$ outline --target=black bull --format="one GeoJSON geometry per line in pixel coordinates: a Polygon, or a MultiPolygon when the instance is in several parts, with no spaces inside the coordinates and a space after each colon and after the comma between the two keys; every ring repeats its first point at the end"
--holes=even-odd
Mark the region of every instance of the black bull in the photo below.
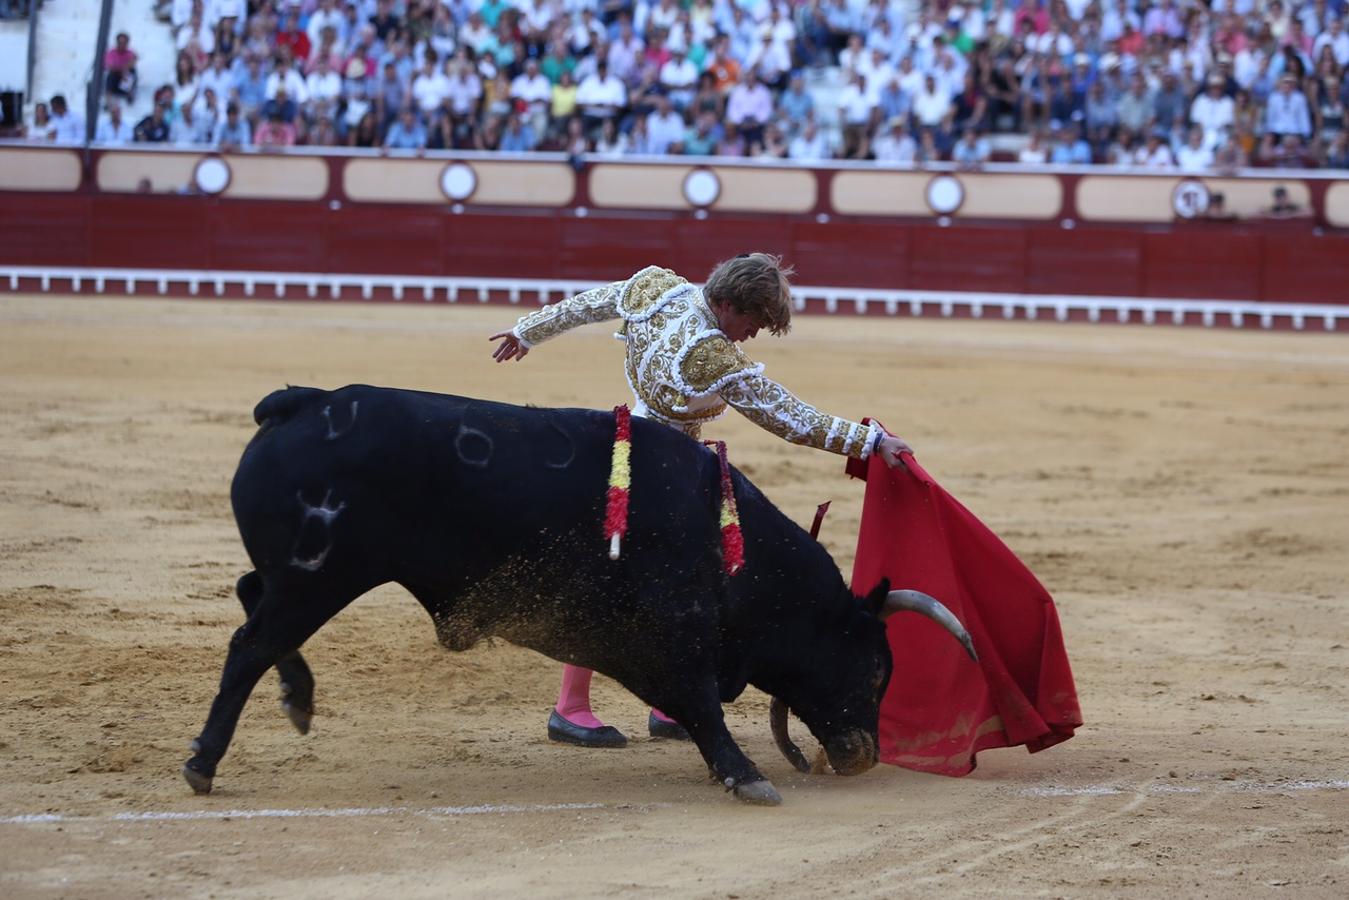
{"type": "Polygon", "coordinates": [[[254,569],[237,584],[248,621],[232,636],[217,696],[183,773],[195,791],[208,792],[248,696],[269,667],[279,669],[287,714],[302,732],[308,731],[315,682],[298,650],[321,626],[363,593],[390,581],[404,586],[428,611],[442,645],[460,651],[492,635],[609,676],[686,727],[714,776],[743,799],[776,804],[780,798],[726,729],[721,708],[752,684],[775,698],[775,732],[784,751],[800,768],[803,757],[785,736],[785,706],[791,709],[820,741],[837,773],[859,774],[877,763],[878,706],[893,669],[882,619],[897,608],[918,609],[959,630],[951,615],[921,596],[879,585],[866,599],[853,596],[826,550],[778,510],[740,472],[732,472],[745,540],[745,568],[733,578],[723,573],[718,516],[719,470],[715,454],[670,427],[633,419],[630,518],[620,560],[609,559],[602,529],[615,423],[611,413],[574,409],[537,409],[442,395],[355,385],[332,392],[296,387],[272,393],[254,409],[260,429],[245,450],[231,488],[232,509],[254,569]]]}

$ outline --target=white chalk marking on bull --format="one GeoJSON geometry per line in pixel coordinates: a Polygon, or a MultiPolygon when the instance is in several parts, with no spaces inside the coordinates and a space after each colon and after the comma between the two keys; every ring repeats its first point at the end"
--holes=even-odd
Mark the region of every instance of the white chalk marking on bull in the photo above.
{"type": "Polygon", "coordinates": [[[305,527],[311,519],[318,519],[326,529],[347,506],[344,500],[335,507],[330,506],[332,491],[330,487],[318,506],[311,505],[304,499],[302,491],[297,491],[296,495],[303,511],[300,532],[296,539],[296,545],[292,553],[290,565],[312,572],[321,569],[331,548],[331,541],[315,555],[304,560],[298,557],[299,545],[305,535],[305,527]]]}
{"type": "Polygon", "coordinates": [[[327,424],[327,433],[324,440],[333,441],[345,435],[354,427],[358,412],[359,400],[352,400],[349,409],[350,414],[348,424],[340,430],[335,428],[332,419],[331,406],[325,406],[321,413],[327,424]]]}
{"type": "Polygon", "coordinates": [[[461,423],[454,444],[458,457],[464,464],[481,468],[487,467],[494,452],[494,442],[490,435],[478,429],[465,425],[461,423]],[[485,443],[485,454],[480,458],[472,458],[465,454],[464,447],[465,438],[477,438],[485,443]]]}

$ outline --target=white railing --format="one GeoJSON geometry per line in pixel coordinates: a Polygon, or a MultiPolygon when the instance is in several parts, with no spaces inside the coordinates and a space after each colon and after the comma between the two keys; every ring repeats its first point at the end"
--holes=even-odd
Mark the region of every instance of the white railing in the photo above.
{"type": "MultiPolygon", "coordinates": [[[[35,286],[40,292],[81,292],[89,288],[99,294],[181,293],[225,295],[229,289],[240,289],[246,297],[283,298],[296,291],[308,298],[341,298],[348,289],[368,301],[376,291],[389,291],[395,301],[488,303],[494,294],[515,305],[528,300],[540,306],[602,284],[591,280],[479,277],[408,276],[251,271],[43,267],[0,265],[0,290],[17,291],[35,286]]],[[[809,301],[822,301],[824,312],[865,314],[875,306],[888,315],[994,318],[1067,321],[1076,314],[1084,314],[1088,322],[1184,324],[1195,316],[1205,327],[1257,325],[1267,329],[1283,323],[1298,331],[1319,325],[1327,332],[1349,327],[1349,305],[1322,303],[1282,303],[1245,301],[912,290],[885,290],[855,287],[794,286],[794,305],[804,312],[809,301]]]]}

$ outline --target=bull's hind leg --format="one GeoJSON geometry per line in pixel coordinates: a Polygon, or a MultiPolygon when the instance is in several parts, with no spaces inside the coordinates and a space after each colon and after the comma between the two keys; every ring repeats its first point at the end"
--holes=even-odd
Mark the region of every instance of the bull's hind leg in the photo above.
{"type": "Polygon", "coordinates": [[[195,793],[209,793],[217,765],[227,749],[246,701],[263,674],[295,651],[326,622],[355,598],[315,589],[301,590],[289,586],[283,591],[265,583],[263,591],[247,621],[231,638],[218,692],[212,704],[205,727],[193,744],[194,754],[184,766],[183,775],[195,793]]]}
{"type": "MultiPolygon", "coordinates": [[[[298,649],[283,656],[276,664],[280,680],[282,710],[297,730],[303,735],[309,732],[313,715],[314,681],[311,671],[298,649]]],[[[251,617],[263,595],[264,585],[262,577],[255,570],[241,577],[236,586],[236,592],[247,616],[251,617]]]]}

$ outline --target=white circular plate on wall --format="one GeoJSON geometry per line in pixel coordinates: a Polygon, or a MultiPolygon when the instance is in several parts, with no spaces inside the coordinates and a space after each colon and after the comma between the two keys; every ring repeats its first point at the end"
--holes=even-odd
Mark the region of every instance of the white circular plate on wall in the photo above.
{"type": "Polygon", "coordinates": [[[937,175],[928,182],[925,193],[926,203],[933,212],[944,215],[956,212],[963,203],[965,190],[959,179],[950,175],[937,175]]]}
{"type": "Polygon", "coordinates": [[[1193,219],[1204,215],[1208,210],[1211,200],[1211,193],[1203,182],[1195,179],[1187,179],[1180,182],[1175,188],[1172,195],[1172,204],[1173,210],[1178,217],[1184,219],[1193,219]]]}
{"type": "Polygon", "coordinates": [[[218,157],[211,156],[201,159],[197,164],[194,171],[194,181],[197,187],[202,193],[212,195],[222,193],[229,185],[233,174],[228,164],[218,157]]]}
{"type": "Polygon", "coordinates": [[[440,187],[445,196],[452,201],[464,201],[468,199],[475,193],[477,185],[477,176],[471,166],[461,162],[449,163],[442,172],[440,178],[440,187]]]}
{"type": "Polygon", "coordinates": [[[719,197],[721,190],[720,180],[714,172],[705,168],[690,170],[683,182],[683,193],[687,202],[696,207],[703,208],[712,205],[719,197]]]}

